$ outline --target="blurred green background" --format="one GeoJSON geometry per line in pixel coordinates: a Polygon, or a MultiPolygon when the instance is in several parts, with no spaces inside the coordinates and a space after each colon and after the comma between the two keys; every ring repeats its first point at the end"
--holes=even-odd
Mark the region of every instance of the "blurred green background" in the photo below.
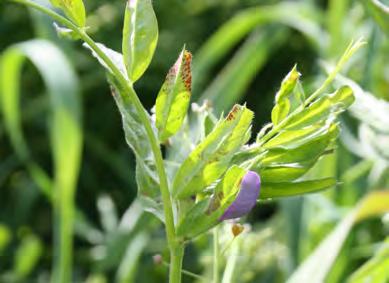
{"type": "MultiPolygon", "coordinates": [[[[227,224],[224,242],[228,250],[227,263],[234,250],[241,255],[230,278],[226,275],[224,282],[284,282],[341,220],[366,194],[388,188],[389,146],[389,83],[389,25],[388,2],[340,0],[319,1],[203,0],[155,0],[153,4],[159,22],[160,36],[156,52],[150,67],[135,87],[146,108],[151,109],[166,74],[184,45],[194,54],[194,71],[193,102],[210,99],[218,112],[227,111],[234,102],[245,102],[256,113],[254,133],[269,121],[275,94],[283,77],[297,63],[307,93],[325,78],[325,66],[335,62],[351,40],[363,36],[368,44],[349,63],[339,83],[352,81],[355,90],[359,90],[356,106],[343,116],[343,132],[335,154],[321,160],[309,174],[317,176],[335,175],[339,181],[337,188],[315,195],[260,203],[247,220],[252,228],[242,241],[229,245],[230,237],[227,224]]],[[[104,72],[80,43],[57,38],[51,19],[36,12],[2,0],[0,4],[0,54],[11,45],[37,38],[49,40],[61,48],[77,75],[81,102],[84,142],[76,196],[77,217],[74,250],[74,282],[166,282],[167,268],[153,264],[152,256],[158,253],[167,255],[163,228],[153,216],[143,213],[135,200],[136,194],[133,155],[125,143],[120,117],[110,93],[104,72]]],[[[51,205],[26,164],[11,146],[3,121],[0,116],[0,282],[48,282],[53,258],[53,218],[51,205]]],[[[32,63],[24,64],[20,83],[23,129],[34,161],[51,177],[54,171],[48,131],[51,108],[43,79],[32,63]]],[[[326,275],[327,282],[343,282],[380,249],[389,232],[389,218],[381,213],[388,210],[389,199],[384,195],[367,206],[375,208],[381,207],[380,216],[359,222],[347,231],[344,244],[326,275]]],[[[84,0],[88,14],[89,33],[96,40],[120,52],[125,1],[84,0]]],[[[211,238],[204,236],[188,246],[183,268],[205,276],[211,272],[211,238]]],[[[379,278],[369,282],[389,282],[387,259],[379,278]]],[[[199,282],[185,276],[183,282],[199,282]]],[[[2,76],[9,70],[1,69],[2,76]]]]}

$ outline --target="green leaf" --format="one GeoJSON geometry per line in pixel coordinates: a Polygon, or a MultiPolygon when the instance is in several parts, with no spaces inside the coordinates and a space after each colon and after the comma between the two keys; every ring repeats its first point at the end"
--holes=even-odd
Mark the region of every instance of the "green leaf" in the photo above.
{"type": "Polygon", "coordinates": [[[147,133],[137,111],[120,85],[113,76],[107,73],[109,82],[111,83],[114,98],[121,115],[126,142],[135,154],[136,162],[136,179],[138,187],[138,199],[144,206],[145,210],[154,214],[163,221],[162,207],[160,201],[159,179],[156,171],[155,162],[150,144],[148,141],[147,133]]]}
{"type": "Polygon", "coordinates": [[[280,101],[274,106],[274,107],[271,114],[271,117],[273,125],[276,125],[284,119],[289,114],[290,108],[290,102],[288,99],[284,99],[280,101]]]}
{"type": "Polygon", "coordinates": [[[292,275],[286,283],[298,283],[302,282],[319,283],[325,282],[326,277],[337,257],[343,245],[354,224],[359,222],[369,217],[380,215],[389,211],[389,191],[372,192],[364,198],[337,226],[302,264],[292,275]]]}
{"type": "Polygon", "coordinates": [[[293,117],[291,117],[284,129],[299,129],[311,125],[320,121],[325,120],[329,117],[331,113],[337,114],[342,112],[348,108],[354,101],[353,92],[351,88],[347,86],[343,86],[333,93],[332,94],[324,95],[315,101],[302,111],[298,114],[293,117]]]}
{"type": "Polygon", "coordinates": [[[171,68],[159,93],[156,102],[156,126],[159,132],[159,138],[161,142],[165,141],[179,130],[186,116],[190,100],[191,92],[191,65],[192,55],[184,48],[174,66],[171,68]]]}
{"type": "Polygon", "coordinates": [[[275,148],[292,149],[299,147],[304,144],[310,141],[317,139],[331,133],[332,137],[336,137],[339,130],[337,124],[333,123],[324,123],[320,122],[318,123],[302,129],[296,130],[289,130],[283,131],[266,143],[263,147],[267,149],[275,148]]]}
{"type": "Polygon", "coordinates": [[[73,21],[80,27],[84,27],[86,22],[86,14],[84,4],[82,0],[50,0],[51,4],[55,7],[62,9],[66,16],[67,16],[73,21]]]}
{"type": "Polygon", "coordinates": [[[247,171],[247,170],[237,166],[232,166],[226,173],[222,180],[219,181],[215,189],[215,192],[212,198],[208,198],[201,200],[193,205],[180,221],[177,227],[177,236],[188,238],[192,238],[210,229],[220,223],[219,219],[235,199],[239,190],[240,181],[247,171]]]}
{"type": "Polygon", "coordinates": [[[282,197],[286,197],[300,195],[308,193],[313,193],[332,187],[336,185],[336,180],[333,178],[325,178],[323,179],[312,180],[293,182],[282,182],[272,183],[264,182],[262,185],[260,197],[261,199],[265,199],[282,197]]]}
{"type": "Polygon", "coordinates": [[[203,191],[205,187],[218,179],[225,171],[229,165],[234,153],[243,145],[248,141],[251,131],[251,122],[253,118],[253,112],[247,109],[245,106],[235,105],[225,119],[219,121],[211,133],[191,152],[178,171],[173,182],[173,195],[179,198],[184,198],[203,191]]]}
{"type": "Polygon", "coordinates": [[[288,98],[293,91],[301,75],[297,70],[297,66],[295,65],[292,69],[285,77],[282,82],[279,90],[276,95],[275,99],[276,103],[288,98]]]}
{"type": "Polygon", "coordinates": [[[368,261],[364,264],[348,278],[347,283],[361,283],[368,282],[381,283],[385,283],[389,281],[389,237],[387,237],[380,248],[378,252],[368,261]]]}
{"type": "Polygon", "coordinates": [[[122,49],[129,80],[133,82],[137,81],[143,74],[148,67],[152,59],[158,40],[158,23],[152,5],[151,0],[128,0],[125,12],[122,49]]]}
{"type": "Polygon", "coordinates": [[[273,126],[279,124],[289,113],[291,106],[289,99],[289,97],[292,93],[299,79],[300,75],[297,71],[296,64],[283,80],[280,88],[276,95],[275,100],[275,105],[273,109],[271,114],[273,126]]]}

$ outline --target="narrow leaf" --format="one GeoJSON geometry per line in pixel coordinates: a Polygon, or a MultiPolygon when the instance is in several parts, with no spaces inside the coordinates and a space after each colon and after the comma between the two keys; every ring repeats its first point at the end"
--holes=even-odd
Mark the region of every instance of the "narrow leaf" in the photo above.
{"type": "Polygon", "coordinates": [[[152,59],[158,40],[158,23],[152,5],[151,0],[128,0],[125,13],[122,49],[125,63],[129,79],[133,82],[137,81],[143,74],[148,67],[152,59]]]}
{"type": "Polygon", "coordinates": [[[306,108],[289,120],[287,126],[286,124],[285,129],[297,129],[308,126],[317,122],[327,119],[330,113],[340,113],[347,109],[354,101],[353,92],[351,88],[347,86],[343,86],[335,92],[331,94],[325,95],[321,97],[315,101],[306,108]]]}
{"type": "Polygon", "coordinates": [[[263,199],[294,196],[309,193],[313,193],[332,187],[336,185],[336,180],[332,178],[326,178],[324,179],[313,180],[294,182],[290,182],[268,183],[263,183],[262,192],[261,190],[260,198],[263,199]]]}

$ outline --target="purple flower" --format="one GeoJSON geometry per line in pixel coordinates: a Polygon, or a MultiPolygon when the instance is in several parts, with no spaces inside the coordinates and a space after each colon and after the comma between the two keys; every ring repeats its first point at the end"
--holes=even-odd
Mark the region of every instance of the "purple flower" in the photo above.
{"type": "Polygon", "coordinates": [[[232,204],[228,207],[224,213],[219,219],[220,221],[237,218],[241,217],[249,213],[256,204],[259,195],[260,189],[261,184],[260,177],[256,172],[252,171],[248,171],[243,178],[240,185],[240,189],[236,198],[232,204]]]}

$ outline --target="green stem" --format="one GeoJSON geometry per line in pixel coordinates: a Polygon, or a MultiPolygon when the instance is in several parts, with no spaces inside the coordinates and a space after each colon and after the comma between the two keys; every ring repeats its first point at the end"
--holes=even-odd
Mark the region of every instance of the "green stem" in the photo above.
{"type": "Polygon", "coordinates": [[[83,28],[79,27],[72,22],[51,10],[47,8],[29,0],[10,0],[36,9],[48,15],[63,25],[72,30],[85,42],[89,45],[92,50],[98,55],[111,70],[119,82],[125,90],[138,113],[140,119],[146,130],[155,160],[157,172],[159,177],[162,198],[165,218],[167,241],[169,246],[172,262],[170,273],[170,283],[179,283],[181,279],[176,277],[181,275],[181,268],[184,249],[182,245],[176,240],[175,233],[174,219],[172,206],[167,179],[162,156],[158,141],[153,131],[151,123],[148,118],[147,113],[135,92],[132,85],[111,60],[97,45],[88,35],[83,28]]]}
{"type": "Polygon", "coordinates": [[[184,246],[182,243],[181,245],[177,245],[172,249],[170,251],[170,261],[169,278],[169,282],[172,283],[181,283],[182,264],[184,253],[184,246]]]}
{"type": "Polygon", "coordinates": [[[217,226],[216,226],[213,231],[213,236],[214,240],[213,243],[214,248],[213,257],[213,283],[219,283],[219,259],[220,255],[219,244],[219,230],[217,226]]]}

